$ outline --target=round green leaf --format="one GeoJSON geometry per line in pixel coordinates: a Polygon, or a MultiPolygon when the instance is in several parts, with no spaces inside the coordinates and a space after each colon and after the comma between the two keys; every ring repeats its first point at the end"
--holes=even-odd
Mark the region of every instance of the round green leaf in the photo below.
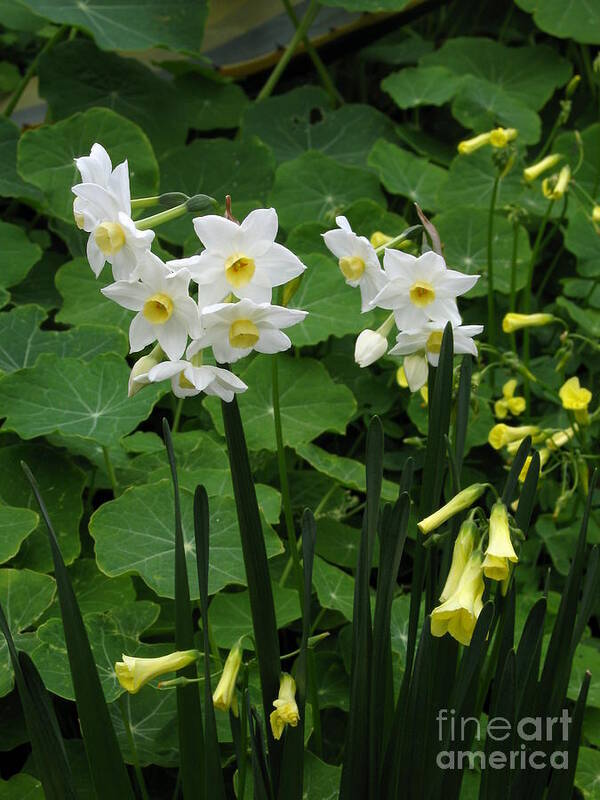
{"type": "Polygon", "coordinates": [[[0,796],[6,800],[44,800],[45,794],[41,782],[36,778],[26,773],[22,772],[12,776],[8,781],[0,780],[0,796]]]}
{"type": "MultiPolygon", "coordinates": [[[[169,479],[157,483],[128,489],[118,498],[103,505],[94,513],[90,522],[90,532],[96,542],[96,556],[100,569],[110,577],[130,573],[138,574],[161,597],[174,597],[174,526],[173,489],[169,479]]],[[[209,590],[211,595],[228,584],[245,584],[246,580],[234,499],[223,497],[210,500],[210,547],[209,590]]],[[[192,599],[199,597],[193,526],[193,493],[186,489],[181,489],[183,531],[189,582],[192,599]]],[[[268,557],[282,552],[280,541],[272,529],[263,525],[268,557]]]]}
{"type": "Polygon", "coordinates": [[[354,579],[344,571],[316,556],[314,560],[313,573],[313,583],[320,605],[324,608],[340,611],[347,620],[352,620],[354,597],[354,579]]]}
{"type": "Polygon", "coordinates": [[[587,747],[579,747],[575,779],[575,784],[582,793],[584,800],[600,800],[600,751],[587,747]]]}
{"type": "Polygon", "coordinates": [[[74,158],[88,154],[93,144],[98,141],[107,149],[114,166],[127,158],[130,168],[132,197],[154,195],[158,189],[158,166],[150,143],[145,133],[134,123],[108,109],[90,109],[86,112],[75,114],[66,120],[27,131],[20,139],[17,152],[19,172],[23,178],[41,189],[45,195],[47,213],[68,222],[73,223],[72,206],[74,197],[70,188],[81,180],[74,163],[74,158]]]}
{"type": "Polygon", "coordinates": [[[446,182],[447,174],[446,170],[412,154],[412,153],[386,141],[380,140],[375,144],[368,158],[369,165],[374,168],[384,186],[389,192],[403,196],[417,203],[426,210],[437,209],[437,194],[440,187],[446,182]]]}
{"type": "MultiPolygon", "coordinates": [[[[136,602],[136,594],[132,579],[126,575],[112,578],[99,571],[94,558],[79,558],[68,569],[70,581],[76,596],[77,602],[82,614],[99,613],[121,608],[124,604],[136,602]]],[[[44,615],[44,621],[52,617],[61,617],[60,603],[56,599],[44,615]]]]}
{"type": "Polygon", "coordinates": [[[22,438],[27,439],[55,432],[86,437],[106,446],[130,432],[149,415],[158,396],[164,391],[164,387],[149,387],[132,398],[127,397],[127,385],[130,371],[124,359],[112,354],[105,354],[86,362],[75,358],[61,358],[55,355],[41,356],[33,367],[15,372],[0,379],[0,416],[6,416],[5,429],[16,431],[22,438]]]}
{"type": "MultiPolygon", "coordinates": [[[[306,358],[296,359],[279,355],[278,362],[280,397],[280,407],[284,441],[286,445],[293,447],[304,442],[309,442],[325,431],[345,432],[347,422],[352,418],[357,405],[352,394],[345,386],[334,383],[323,365],[314,360],[306,358]]],[[[240,376],[250,388],[238,397],[239,405],[248,446],[252,450],[265,449],[275,451],[276,447],[272,400],[272,372],[271,357],[256,357],[246,368],[240,371],[240,376]]],[[[223,433],[223,423],[219,401],[215,398],[207,398],[205,404],[211,415],[218,431],[223,433]]]]}
{"type": "Polygon", "coordinates": [[[94,275],[86,258],[78,258],[63,265],[56,274],[56,286],[63,299],[63,305],[56,317],[57,322],[76,326],[84,324],[105,325],[113,326],[124,331],[128,331],[132,313],[115,303],[108,302],[100,290],[112,282],[112,275],[106,268],[97,279],[94,275]]]}
{"type": "Polygon", "coordinates": [[[27,183],[18,175],[16,167],[17,157],[17,148],[20,132],[17,126],[10,120],[5,117],[0,117],[0,196],[25,198],[29,200],[36,200],[41,199],[41,194],[37,188],[27,183]]]}
{"type": "Polygon", "coordinates": [[[0,221],[0,287],[10,287],[19,283],[27,274],[34,264],[40,260],[42,253],[41,248],[29,240],[24,230],[19,226],[0,221]]]}
{"type": "Polygon", "coordinates": [[[187,71],[176,76],[174,82],[177,101],[184,109],[189,126],[195,130],[206,131],[235,128],[239,126],[244,109],[249,105],[249,101],[242,87],[231,80],[223,78],[216,72],[194,67],[193,62],[183,62],[187,71]]]}
{"type": "Polygon", "coordinates": [[[381,88],[390,95],[398,107],[404,109],[426,105],[440,106],[449,101],[455,94],[460,84],[460,78],[456,76],[445,67],[433,66],[429,67],[410,67],[387,76],[381,83],[381,88]]]}
{"type": "Polygon", "coordinates": [[[515,0],[516,4],[524,10],[533,13],[533,18],[537,26],[545,32],[560,38],[571,39],[584,44],[600,44],[600,7],[592,0],[515,0]]]}
{"type": "Polygon", "coordinates": [[[38,514],[29,509],[0,505],[0,563],[4,563],[16,555],[22,543],[37,526],[39,521],[38,514]]]}

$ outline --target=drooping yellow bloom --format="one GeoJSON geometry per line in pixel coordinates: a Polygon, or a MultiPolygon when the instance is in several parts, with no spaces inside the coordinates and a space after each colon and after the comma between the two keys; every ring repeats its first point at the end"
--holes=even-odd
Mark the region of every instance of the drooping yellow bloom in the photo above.
{"type": "Polygon", "coordinates": [[[514,313],[508,313],[503,317],[502,328],[505,333],[511,333],[523,328],[532,327],[538,327],[546,325],[555,321],[555,316],[545,313],[524,314],[514,313]]]}
{"type": "Polygon", "coordinates": [[[533,436],[539,432],[538,426],[528,426],[510,427],[502,423],[498,423],[492,427],[488,436],[488,442],[494,449],[498,450],[505,446],[511,442],[523,440],[526,436],[533,436]]]}
{"type": "Polygon", "coordinates": [[[200,653],[196,650],[188,650],[186,651],[177,651],[161,657],[153,658],[138,658],[123,654],[121,662],[115,663],[115,670],[119,683],[128,693],[135,694],[150,681],[163,674],[173,672],[183,668],[199,658],[200,653]]]}
{"type": "Polygon", "coordinates": [[[232,648],[229,653],[224,665],[221,677],[213,694],[213,704],[215,708],[224,711],[231,709],[234,716],[238,717],[238,707],[236,691],[236,683],[237,677],[242,661],[242,655],[241,638],[232,648]]]}
{"type": "Polygon", "coordinates": [[[571,171],[569,166],[565,164],[555,180],[554,177],[544,179],[542,183],[542,190],[545,197],[552,200],[557,200],[561,198],[567,190],[571,177],[571,171]]]}
{"type": "Polygon", "coordinates": [[[506,507],[503,502],[497,501],[492,508],[489,526],[489,539],[483,563],[483,570],[486,577],[498,581],[504,581],[509,576],[509,562],[517,563],[518,559],[512,544],[508,522],[508,515],[506,507]]]}
{"type": "Polygon", "coordinates": [[[296,685],[292,676],[287,673],[282,673],[280,679],[280,685],[278,698],[273,703],[275,709],[270,715],[270,722],[273,735],[276,740],[280,739],[286,724],[296,728],[300,718],[299,712],[295,697],[296,689],[296,685]]]}
{"type": "Polygon", "coordinates": [[[579,378],[575,376],[567,380],[559,390],[559,394],[563,407],[574,412],[575,418],[579,423],[585,425],[589,424],[589,418],[588,407],[592,398],[592,393],[587,389],[580,386],[579,378]]]}
{"type": "Polygon", "coordinates": [[[556,165],[561,160],[562,156],[559,154],[551,154],[542,159],[538,162],[523,170],[523,175],[526,181],[531,182],[536,179],[542,174],[556,165]]]}
{"type": "Polygon", "coordinates": [[[431,634],[439,638],[447,632],[460,643],[466,646],[470,644],[474,629],[479,615],[483,607],[482,598],[484,590],[484,585],[481,552],[477,549],[469,558],[461,575],[455,590],[449,597],[431,612],[431,634]]]}
{"type": "Polygon", "coordinates": [[[498,127],[490,132],[490,144],[495,148],[502,148],[506,147],[508,143],[516,139],[518,132],[516,128],[506,128],[498,127]]]}
{"type": "Polygon", "coordinates": [[[524,397],[518,396],[513,396],[517,386],[517,379],[511,379],[504,384],[502,388],[503,397],[495,402],[494,407],[494,414],[500,419],[504,419],[510,413],[515,416],[521,415],[526,407],[526,402],[524,397]]]}
{"type": "Polygon", "coordinates": [[[472,520],[466,519],[461,526],[454,545],[450,569],[444,587],[440,596],[440,602],[445,602],[456,590],[467,563],[473,551],[478,528],[472,520]]]}
{"type": "Polygon", "coordinates": [[[483,494],[487,487],[487,483],[475,483],[461,491],[448,502],[434,513],[420,521],[417,525],[422,534],[427,534],[436,529],[456,514],[471,507],[476,500],[483,494]]]}

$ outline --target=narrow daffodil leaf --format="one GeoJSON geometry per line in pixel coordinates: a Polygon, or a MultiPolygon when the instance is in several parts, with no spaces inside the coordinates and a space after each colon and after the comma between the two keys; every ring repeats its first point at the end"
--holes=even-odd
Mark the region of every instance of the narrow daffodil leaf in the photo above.
{"type": "Polygon", "coordinates": [[[527,457],[531,448],[531,436],[526,436],[521,443],[514,458],[509,474],[506,481],[502,496],[502,500],[505,505],[510,505],[514,499],[518,483],[518,479],[527,457]]]}
{"type": "Polygon", "coordinates": [[[591,680],[591,673],[586,671],[584,678],[572,716],[572,720],[569,730],[568,746],[567,750],[568,764],[567,769],[553,769],[547,800],[562,800],[573,796],[573,787],[576,768],[577,764],[587,698],[591,680]]]}

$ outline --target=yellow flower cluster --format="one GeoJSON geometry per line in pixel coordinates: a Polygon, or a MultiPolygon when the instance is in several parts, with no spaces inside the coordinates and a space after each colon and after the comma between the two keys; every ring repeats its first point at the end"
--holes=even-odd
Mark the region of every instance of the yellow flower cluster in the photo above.
{"type": "MultiPolygon", "coordinates": [[[[542,191],[545,197],[551,200],[557,200],[561,198],[567,190],[571,179],[571,171],[569,165],[564,165],[558,173],[543,179],[542,184],[542,191]]],[[[528,182],[532,182],[545,172],[551,169],[562,159],[562,155],[558,154],[550,154],[528,168],[524,169],[523,173],[524,179],[528,182]]]]}
{"type": "Polygon", "coordinates": [[[515,391],[517,387],[517,379],[511,379],[504,384],[502,388],[502,398],[498,400],[494,403],[494,412],[496,417],[500,419],[506,418],[509,413],[514,416],[518,416],[524,412],[526,408],[526,402],[524,397],[520,396],[515,396],[515,391]]]}

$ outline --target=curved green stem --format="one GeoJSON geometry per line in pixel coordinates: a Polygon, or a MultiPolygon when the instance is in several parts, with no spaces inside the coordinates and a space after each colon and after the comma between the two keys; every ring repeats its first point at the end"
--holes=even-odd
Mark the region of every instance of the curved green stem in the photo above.
{"type": "Polygon", "coordinates": [[[178,398],[175,408],[172,429],[172,433],[176,433],[179,429],[182,412],[184,398],[178,398]]]}
{"type": "Polygon", "coordinates": [[[140,765],[136,746],[132,731],[127,704],[129,698],[123,693],[119,699],[119,705],[123,723],[131,752],[133,763],[138,784],[143,800],[149,800],[149,797],[140,765]]]}
{"type": "Polygon", "coordinates": [[[102,446],[103,455],[106,469],[113,492],[114,496],[117,497],[119,492],[118,484],[116,478],[115,472],[113,467],[108,448],[106,446],[102,446]]]}

